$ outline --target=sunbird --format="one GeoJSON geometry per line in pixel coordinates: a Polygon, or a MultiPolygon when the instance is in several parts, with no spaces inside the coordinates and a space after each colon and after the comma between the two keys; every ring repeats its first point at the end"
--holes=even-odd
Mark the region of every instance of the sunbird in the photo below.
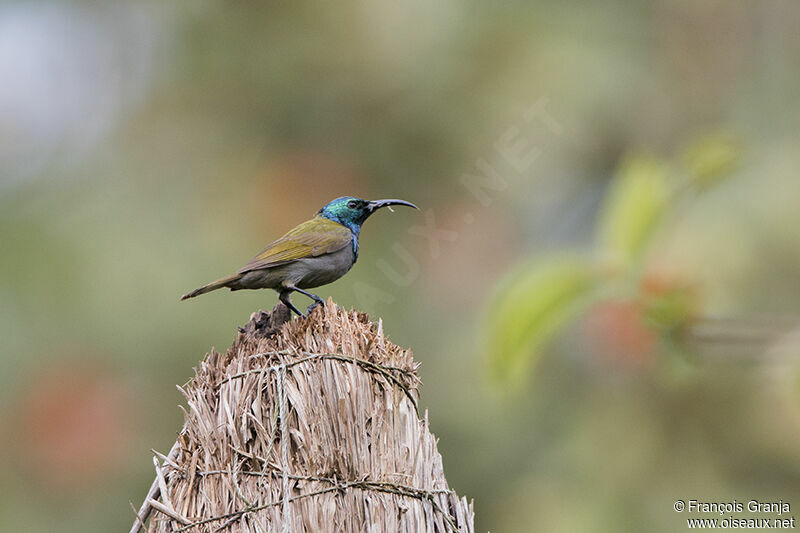
{"type": "Polygon", "coordinates": [[[290,296],[294,291],[305,295],[315,301],[307,309],[308,314],[316,305],[325,304],[321,297],[305,290],[331,283],[346,274],[357,260],[359,251],[359,236],[362,225],[370,215],[380,208],[395,205],[401,205],[419,209],[413,203],[397,199],[388,199],[369,201],[354,197],[340,197],[323,206],[314,218],[300,224],[265,248],[241,269],[234,274],[210,283],[181,296],[181,300],[195,297],[226,286],[232,291],[244,289],[273,289],[279,293],[279,300],[298,315],[305,316],[291,302],[290,296]]]}

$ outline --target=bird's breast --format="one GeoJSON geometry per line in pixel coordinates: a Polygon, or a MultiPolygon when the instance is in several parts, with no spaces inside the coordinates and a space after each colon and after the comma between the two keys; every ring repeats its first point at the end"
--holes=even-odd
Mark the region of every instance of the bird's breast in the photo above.
{"type": "Polygon", "coordinates": [[[303,289],[316,287],[330,283],[338,279],[348,272],[355,262],[357,248],[346,246],[335,252],[315,257],[309,257],[298,260],[288,265],[291,275],[296,286],[303,289]]]}

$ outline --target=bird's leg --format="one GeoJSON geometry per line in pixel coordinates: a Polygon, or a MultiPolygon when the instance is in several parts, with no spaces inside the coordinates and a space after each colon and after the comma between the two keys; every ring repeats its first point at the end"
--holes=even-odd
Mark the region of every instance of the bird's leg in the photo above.
{"type": "Polygon", "coordinates": [[[297,309],[292,303],[290,299],[291,291],[297,289],[287,289],[280,292],[279,296],[279,300],[285,304],[289,309],[298,315],[305,317],[306,316],[297,309]]]}
{"type": "Polygon", "coordinates": [[[319,305],[324,305],[324,300],[320,297],[314,294],[298,288],[294,288],[294,290],[303,294],[315,301],[307,308],[306,314],[310,314],[313,310],[313,309],[319,305]]]}

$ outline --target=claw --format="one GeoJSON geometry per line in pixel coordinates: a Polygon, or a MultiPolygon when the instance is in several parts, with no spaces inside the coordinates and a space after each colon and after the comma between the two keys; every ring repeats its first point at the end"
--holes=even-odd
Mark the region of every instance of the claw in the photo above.
{"type": "Polygon", "coordinates": [[[306,315],[310,315],[316,307],[321,306],[319,305],[324,305],[324,302],[318,301],[314,301],[313,303],[309,305],[306,311],[306,315]]]}

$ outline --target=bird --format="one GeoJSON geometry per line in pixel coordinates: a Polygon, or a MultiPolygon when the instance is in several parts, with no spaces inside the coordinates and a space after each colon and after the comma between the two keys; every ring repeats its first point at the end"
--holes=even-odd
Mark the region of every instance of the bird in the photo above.
{"type": "Polygon", "coordinates": [[[331,283],[345,275],[357,261],[359,253],[359,237],[362,224],[378,209],[395,205],[419,208],[406,200],[388,199],[369,201],[348,195],[334,199],[322,207],[313,218],[296,226],[280,238],[268,245],[242,268],[234,274],[209,283],[182,296],[181,301],[226,287],[233,291],[245,289],[272,289],[279,293],[279,300],[297,315],[305,317],[318,305],[324,304],[322,298],[306,290],[331,283]],[[294,291],[313,299],[312,303],[303,315],[293,304],[290,297],[294,291]]]}

